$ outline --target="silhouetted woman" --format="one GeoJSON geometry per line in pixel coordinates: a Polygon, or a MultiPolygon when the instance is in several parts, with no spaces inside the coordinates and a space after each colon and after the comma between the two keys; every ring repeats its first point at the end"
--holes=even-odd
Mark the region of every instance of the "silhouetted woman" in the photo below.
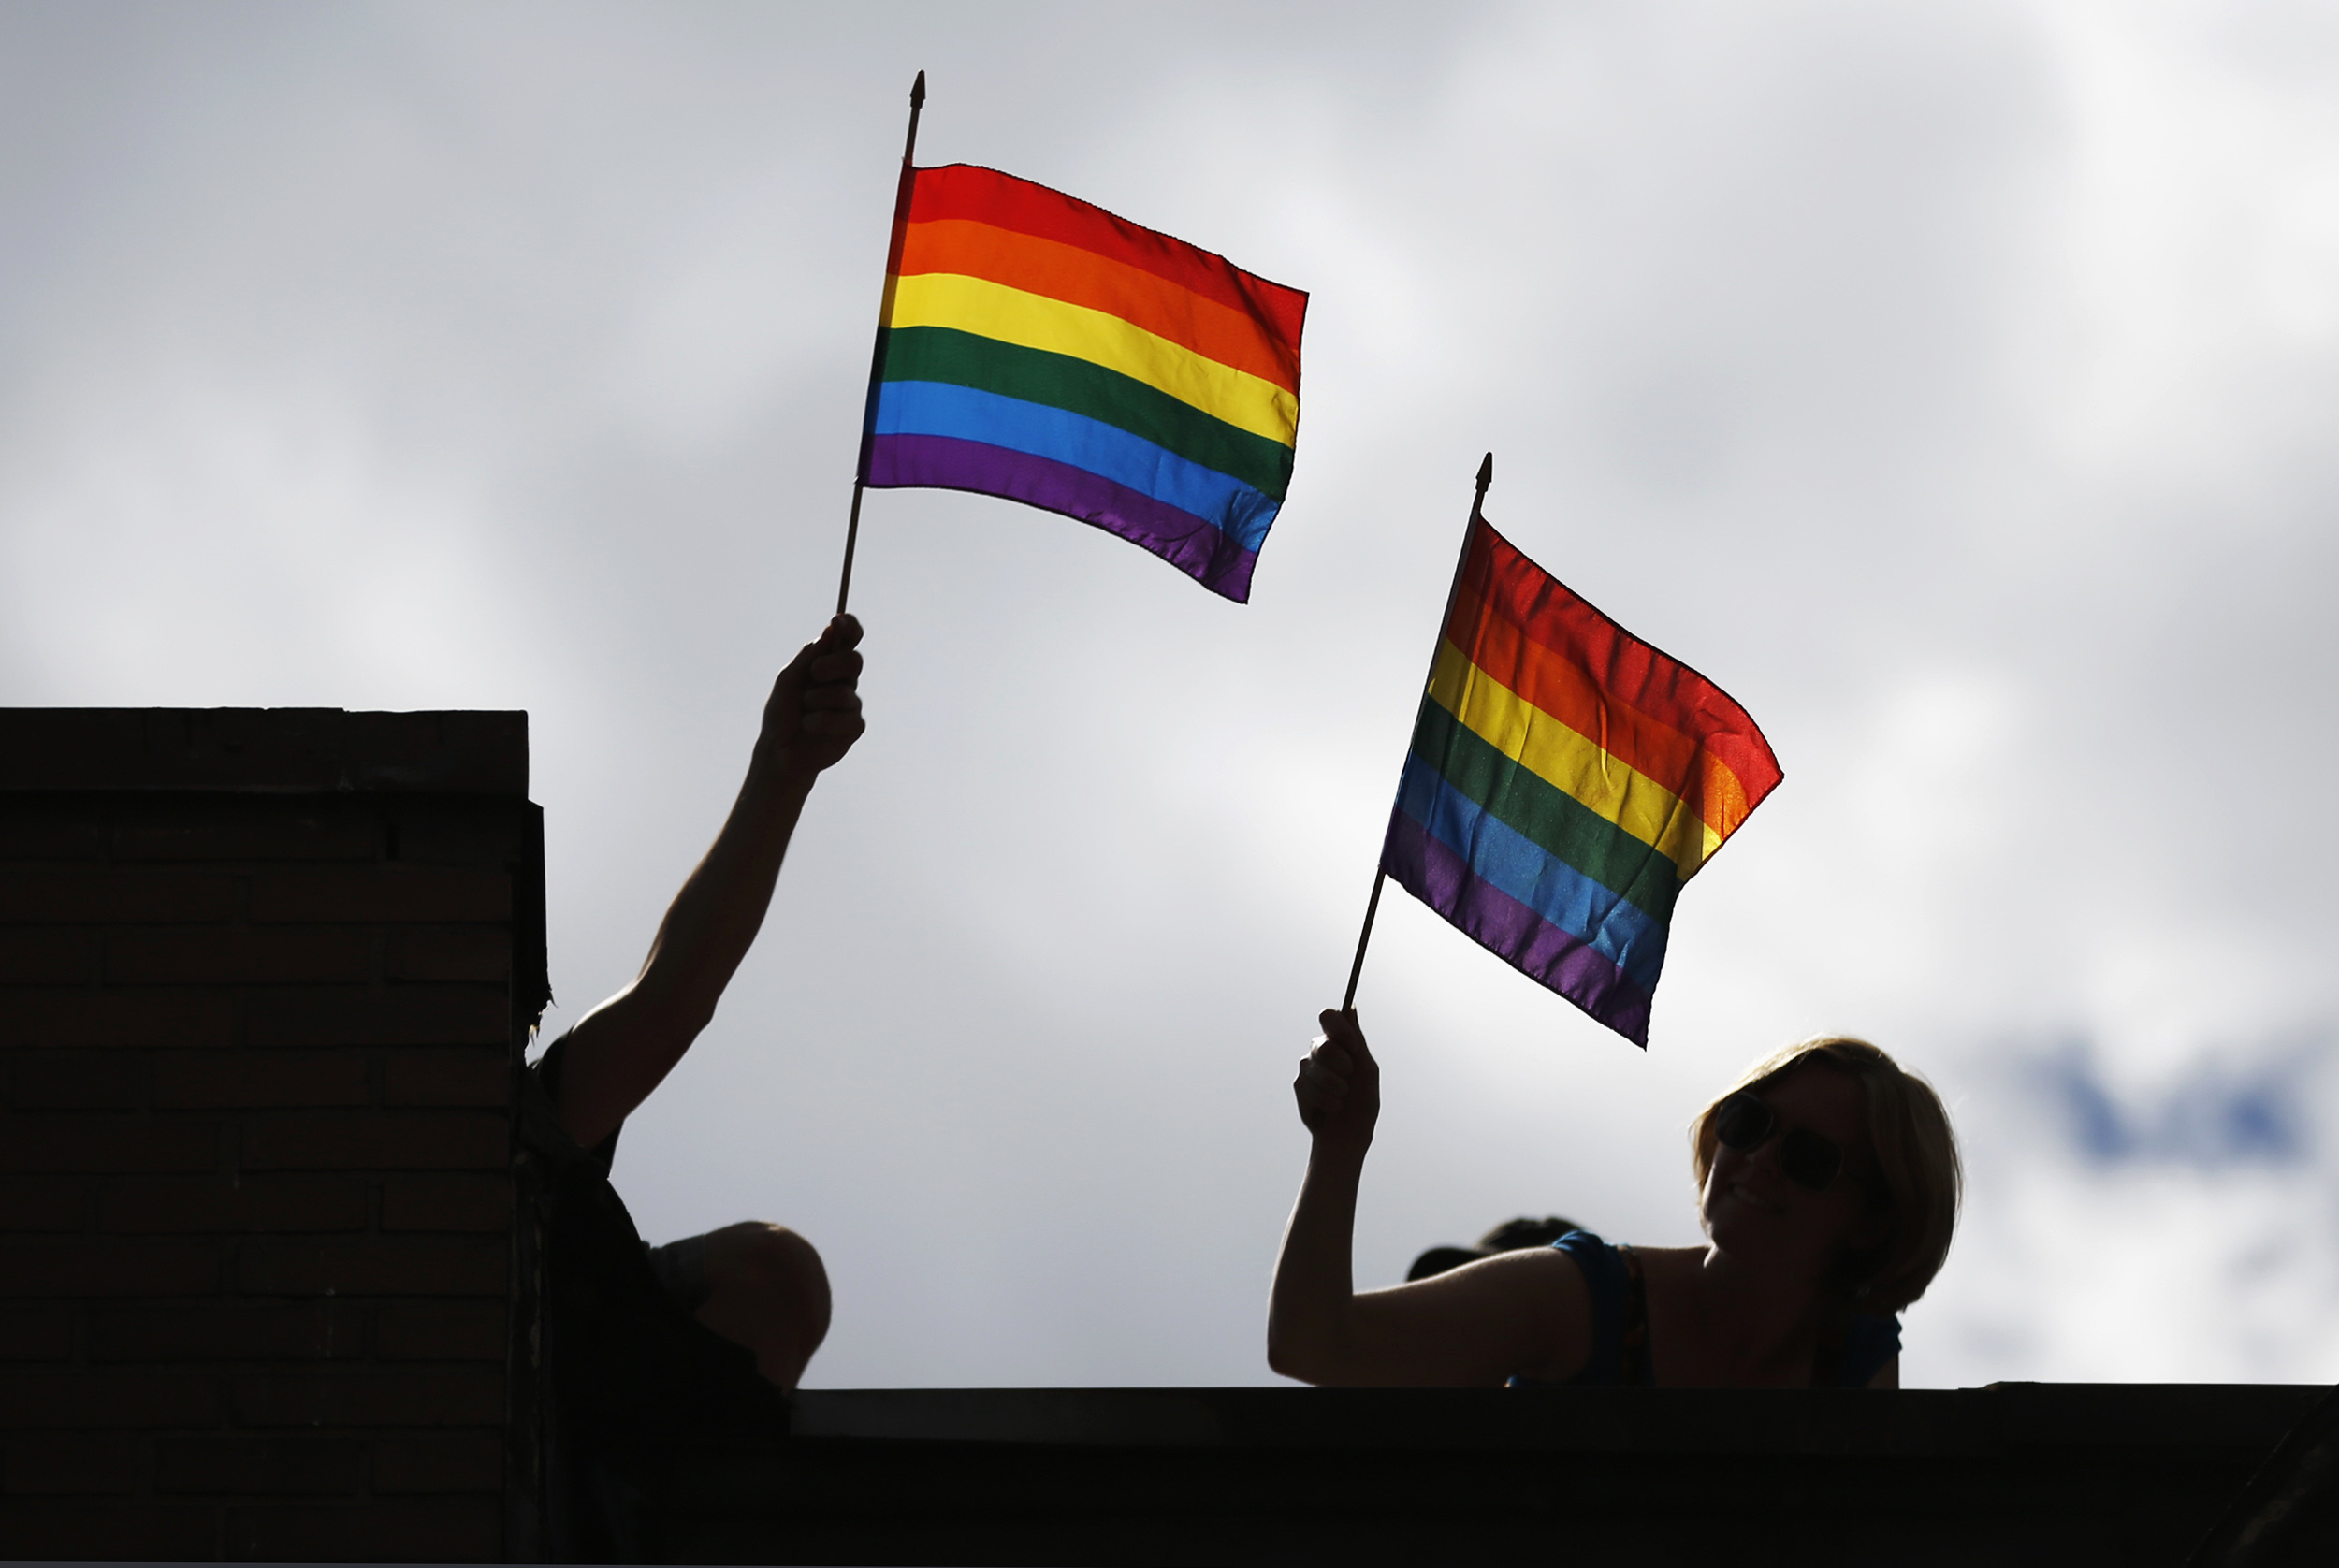
{"type": "Polygon", "coordinates": [[[1921,1296],[1948,1253],[1959,1198],[1960,1169],[1953,1132],[1936,1093],[1870,1043],[1842,1037],[1808,1039],[1760,1061],[1691,1124],[1692,1161],[1707,1244],[1688,1248],[1620,1247],[1577,1229],[1547,1248],[1504,1253],[1418,1282],[1359,1294],[1352,1288],[1351,1248],[1357,1188],[1379,1107],[1378,1069],[1353,1013],[1324,1013],[1325,1036],[1302,1063],[1293,1089],[1314,1146],[1276,1270],[1269,1326],[1269,1363],[1279,1373],[1314,1384],[1362,1386],[1489,1386],[1518,1382],[1712,1387],[1898,1387],[1898,1310],[1921,1296]]]}

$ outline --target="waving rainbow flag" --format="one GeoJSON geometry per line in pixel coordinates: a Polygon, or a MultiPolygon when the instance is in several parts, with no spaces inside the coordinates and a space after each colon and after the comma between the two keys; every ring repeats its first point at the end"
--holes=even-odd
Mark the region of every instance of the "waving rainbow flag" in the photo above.
{"type": "Polygon", "coordinates": [[[1677,894],[1783,777],[1768,744],[1745,710],[1704,676],[1629,634],[1521,554],[1480,517],[1475,517],[1385,841],[1382,870],[1456,925],[1609,1027],[1644,1046],[1677,894]]]}
{"type": "Polygon", "coordinates": [[[864,428],[860,480],[870,487],[939,486],[1000,496],[1079,518],[1144,546],[1228,599],[1245,603],[1257,555],[1289,486],[1299,411],[1300,341],[1307,296],[1240,270],[1223,258],[1030,181],[966,165],[908,170],[889,259],[881,333],[864,428]]]}

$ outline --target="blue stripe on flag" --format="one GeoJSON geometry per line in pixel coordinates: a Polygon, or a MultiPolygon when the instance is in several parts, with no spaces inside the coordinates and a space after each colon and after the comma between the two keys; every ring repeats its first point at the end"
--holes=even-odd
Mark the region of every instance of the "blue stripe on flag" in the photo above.
{"type": "Polygon", "coordinates": [[[1668,927],[1495,818],[1449,783],[1416,754],[1407,754],[1397,801],[1401,809],[1460,858],[1475,877],[1602,953],[1646,991],[1653,992],[1662,969],[1668,927]]]}
{"type": "Polygon", "coordinates": [[[1181,457],[1117,427],[1060,409],[951,384],[925,382],[889,382],[882,385],[872,433],[934,435],[983,443],[1081,468],[1213,523],[1247,551],[1259,549],[1280,503],[1250,485],[1181,457]]]}

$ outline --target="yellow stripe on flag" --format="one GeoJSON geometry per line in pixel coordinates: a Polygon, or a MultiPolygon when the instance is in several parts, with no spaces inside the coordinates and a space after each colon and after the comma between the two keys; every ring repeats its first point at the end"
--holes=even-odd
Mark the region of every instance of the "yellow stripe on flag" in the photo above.
{"type": "Polygon", "coordinates": [[[1214,361],[1108,313],[960,274],[926,273],[902,276],[895,281],[889,327],[946,327],[1033,349],[1075,356],[1126,374],[1236,427],[1289,446],[1296,441],[1297,396],[1263,379],[1214,361]]]}
{"type": "Polygon", "coordinates": [[[1450,640],[1441,639],[1430,695],[1473,733],[1556,788],[1674,861],[1683,880],[1693,875],[1722,840],[1666,786],[1629,766],[1567,724],[1522,698],[1472,662],[1450,640]]]}

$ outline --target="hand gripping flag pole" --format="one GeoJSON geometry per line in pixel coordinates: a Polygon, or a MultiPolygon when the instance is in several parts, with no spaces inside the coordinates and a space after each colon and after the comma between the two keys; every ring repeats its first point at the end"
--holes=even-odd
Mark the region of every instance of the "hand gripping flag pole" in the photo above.
{"type": "Polygon", "coordinates": [[[851,496],[836,611],[841,616],[847,609],[863,495],[865,487],[874,407],[883,382],[891,324],[904,238],[916,176],[914,159],[920,116],[926,94],[924,71],[918,71],[909,94],[910,109],[889,247],[889,253],[873,355],[868,407],[851,496]]]}
{"type": "MultiPolygon", "coordinates": [[[[1482,516],[1482,506],[1492,478],[1492,459],[1490,451],[1485,455],[1476,476],[1475,493],[1440,625],[1441,631],[1450,621],[1457,591],[1482,516]]],[[[1385,855],[1376,869],[1341,1010],[1352,1009],[1387,871],[1385,855]]],[[[1425,677],[1425,687],[1435,675],[1437,660],[1434,650],[1430,672],[1425,677]]]]}

